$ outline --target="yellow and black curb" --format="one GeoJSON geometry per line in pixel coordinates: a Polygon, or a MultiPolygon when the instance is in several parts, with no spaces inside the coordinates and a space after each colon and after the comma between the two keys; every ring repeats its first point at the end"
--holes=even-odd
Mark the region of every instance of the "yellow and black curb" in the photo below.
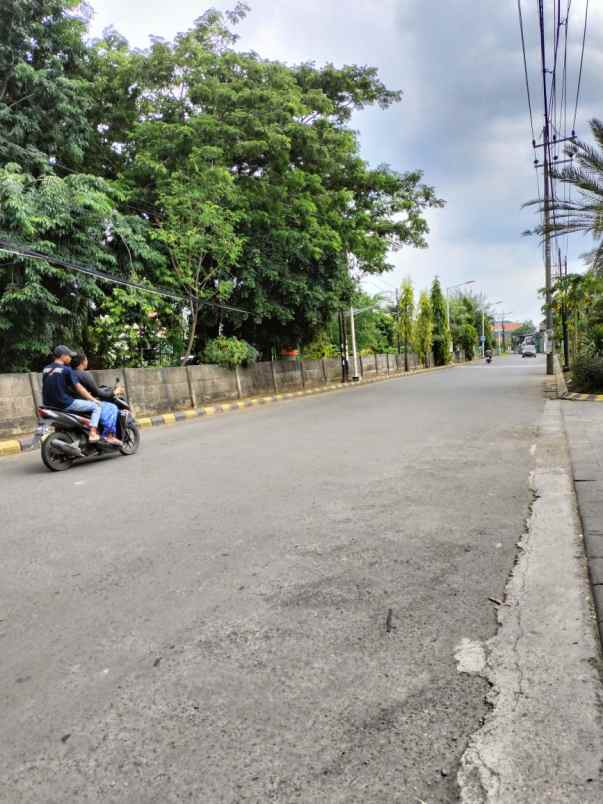
{"type": "Polygon", "coordinates": [[[581,393],[569,392],[560,397],[564,400],[575,401],[584,401],[599,402],[603,402],[603,394],[587,394],[581,393]]]}
{"type": "MultiPolygon", "coordinates": [[[[370,384],[453,368],[464,364],[449,364],[451,365],[422,369],[417,369],[409,372],[397,371],[384,375],[362,379],[355,383],[332,383],[292,392],[263,395],[247,399],[228,402],[223,402],[192,409],[167,413],[150,417],[143,417],[137,418],[137,424],[142,429],[166,425],[172,425],[178,422],[186,421],[228,413],[308,396],[314,396],[327,392],[347,390],[360,387],[365,387],[370,384]]],[[[0,457],[15,455],[32,450],[34,446],[34,439],[33,434],[8,440],[0,441],[0,457]]]]}

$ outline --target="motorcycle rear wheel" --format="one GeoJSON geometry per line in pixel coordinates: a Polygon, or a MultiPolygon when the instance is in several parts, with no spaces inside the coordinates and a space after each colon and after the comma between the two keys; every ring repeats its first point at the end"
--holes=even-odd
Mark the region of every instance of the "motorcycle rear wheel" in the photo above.
{"type": "Polygon", "coordinates": [[[132,455],[137,452],[140,444],[140,432],[138,426],[132,423],[129,423],[122,434],[122,445],[120,448],[120,452],[124,455],[132,455]]]}
{"type": "Polygon", "coordinates": [[[53,446],[55,442],[62,441],[68,443],[74,443],[74,439],[67,433],[56,432],[51,434],[41,442],[41,455],[44,465],[51,471],[56,472],[65,470],[71,468],[75,459],[61,452],[53,446]]]}

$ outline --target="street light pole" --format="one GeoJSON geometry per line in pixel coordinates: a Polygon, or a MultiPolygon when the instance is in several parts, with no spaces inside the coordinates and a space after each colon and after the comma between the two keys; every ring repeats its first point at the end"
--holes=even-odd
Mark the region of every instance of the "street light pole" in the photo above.
{"type": "Polygon", "coordinates": [[[358,368],[357,350],[355,328],[354,312],[354,308],[352,305],[350,308],[350,325],[352,345],[353,369],[353,373],[352,380],[355,382],[359,381],[358,368]]]}

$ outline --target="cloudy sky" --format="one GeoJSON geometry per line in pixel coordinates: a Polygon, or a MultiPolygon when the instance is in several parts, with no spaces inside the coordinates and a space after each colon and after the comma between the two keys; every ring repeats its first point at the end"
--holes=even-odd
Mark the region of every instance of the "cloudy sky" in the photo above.
{"type": "MultiPolygon", "coordinates": [[[[248,0],[253,9],[239,29],[241,49],[254,49],[262,56],[294,63],[302,61],[367,64],[377,66],[387,86],[404,91],[402,102],[389,111],[368,110],[354,117],[365,158],[373,164],[386,162],[399,170],[422,168],[426,183],[433,184],[448,206],[429,215],[431,230],[429,250],[419,251],[408,249],[393,255],[396,272],[366,281],[366,289],[375,292],[396,288],[403,276],[410,275],[418,289],[428,286],[436,273],[447,286],[475,279],[474,288],[493,302],[501,299],[513,320],[540,319],[538,289],[545,283],[541,251],[537,240],[520,234],[535,223],[534,212],[520,208],[523,202],[536,197],[536,188],[516,0],[340,0],[248,0]]],[[[91,33],[98,35],[106,26],[115,26],[134,46],[145,47],[151,34],[169,38],[188,27],[210,5],[225,11],[234,5],[233,0],[91,0],[95,10],[91,33]]],[[[588,138],[588,119],[603,115],[603,95],[599,78],[603,73],[603,4],[591,2],[581,97],[576,126],[578,135],[588,138]]],[[[523,0],[535,126],[542,127],[542,101],[538,69],[540,56],[536,18],[537,0],[523,0]]],[[[574,100],[586,0],[572,0],[569,23],[568,76],[570,97],[574,100]]],[[[579,255],[592,245],[578,236],[569,248],[570,268],[582,269],[579,255]]],[[[554,0],[544,0],[551,21],[554,0]]]]}

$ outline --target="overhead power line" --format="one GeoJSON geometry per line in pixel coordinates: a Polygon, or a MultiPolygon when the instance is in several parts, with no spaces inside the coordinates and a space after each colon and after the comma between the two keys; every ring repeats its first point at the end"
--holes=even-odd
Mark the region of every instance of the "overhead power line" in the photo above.
{"type": "Polygon", "coordinates": [[[530,88],[528,72],[526,52],[524,30],[521,0],[517,0],[520,28],[522,47],[525,79],[526,89],[529,111],[531,131],[532,133],[532,141],[535,145],[535,134],[534,130],[532,109],[530,88]]]}
{"type": "Polygon", "coordinates": [[[581,86],[585,46],[586,37],[588,20],[589,0],[586,0],[584,23],[579,72],[575,106],[573,124],[573,128],[575,129],[581,86]]]}
{"type": "Polygon", "coordinates": [[[187,296],[174,292],[167,288],[149,286],[134,282],[128,279],[110,274],[90,266],[71,260],[43,253],[14,242],[0,239],[0,251],[22,257],[41,260],[73,272],[83,274],[105,282],[187,303],[192,299],[200,305],[247,315],[252,315],[252,311],[230,305],[209,301],[193,295],[187,296]]]}

